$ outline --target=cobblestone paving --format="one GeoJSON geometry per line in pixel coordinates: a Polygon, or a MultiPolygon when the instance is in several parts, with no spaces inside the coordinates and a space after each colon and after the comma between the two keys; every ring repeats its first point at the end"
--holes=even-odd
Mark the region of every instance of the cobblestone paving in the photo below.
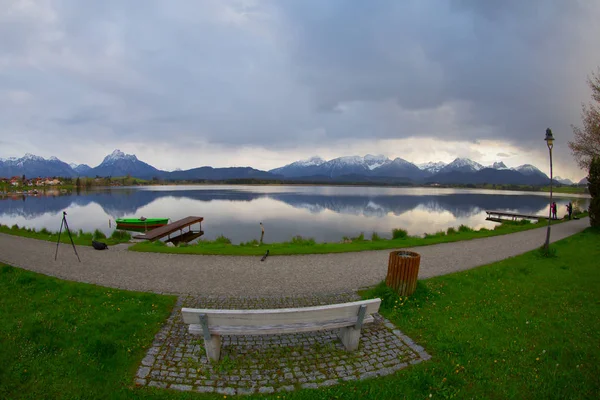
{"type": "Polygon", "coordinates": [[[189,334],[180,314],[181,307],[232,309],[258,309],[314,306],[361,300],[356,294],[348,293],[328,296],[296,298],[238,298],[181,296],[166,324],[156,336],[154,341],[137,372],[136,384],[186,391],[217,393],[228,395],[290,391],[301,388],[315,388],[334,385],[340,382],[387,375],[407,366],[430,358],[423,348],[414,343],[387,320],[376,314],[374,323],[365,325],[362,332],[359,349],[354,352],[346,352],[335,331],[278,335],[223,336],[222,341],[221,360],[217,363],[210,363],[205,355],[202,336],[189,334]]]}

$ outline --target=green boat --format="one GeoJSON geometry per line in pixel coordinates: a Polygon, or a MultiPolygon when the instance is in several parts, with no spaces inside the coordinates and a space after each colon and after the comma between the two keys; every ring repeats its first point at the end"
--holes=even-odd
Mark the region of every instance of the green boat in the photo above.
{"type": "Polygon", "coordinates": [[[143,217],[139,218],[128,218],[116,219],[117,227],[119,229],[129,229],[131,228],[146,229],[159,227],[168,224],[168,218],[146,218],[143,217]]]}

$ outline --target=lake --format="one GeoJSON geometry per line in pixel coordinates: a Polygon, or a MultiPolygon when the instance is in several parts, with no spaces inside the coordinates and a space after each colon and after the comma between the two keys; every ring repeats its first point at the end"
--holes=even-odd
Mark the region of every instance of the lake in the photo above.
{"type": "MultiPolygon", "coordinates": [[[[205,232],[204,238],[213,239],[222,234],[236,243],[260,238],[260,221],[265,225],[265,242],[287,241],[294,236],[312,237],[319,242],[341,241],[344,236],[352,237],[364,232],[366,239],[374,232],[389,239],[392,228],[402,228],[412,235],[423,235],[463,224],[475,228],[492,228],[497,224],[486,220],[485,210],[502,210],[533,214],[548,215],[549,197],[548,193],[459,189],[323,186],[261,186],[191,185],[187,186],[156,186],[109,188],[69,194],[48,191],[45,195],[0,197],[0,224],[59,230],[63,210],[67,212],[67,219],[71,230],[91,231],[98,229],[109,235],[115,228],[115,218],[168,217],[173,221],[191,215],[205,217],[201,227],[205,232]]],[[[589,196],[560,194],[555,196],[559,217],[564,215],[569,201],[578,202],[580,209],[588,209],[589,196]]]]}

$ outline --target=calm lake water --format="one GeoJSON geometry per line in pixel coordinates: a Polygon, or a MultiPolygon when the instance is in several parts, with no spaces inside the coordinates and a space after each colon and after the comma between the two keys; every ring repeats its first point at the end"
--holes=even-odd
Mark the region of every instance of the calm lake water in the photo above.
{"type": "MultiPolygon", "coordinates": [[[[132,217],[168,217],[173,221],[191,215],[204,217],[202,227],[205,232],[204,238],[211,239],[223,234],[236,243],[260,238],[260,221],[265,225],[265,242],[286,241],[296,235],[311,237],[320,242],[341,240],[343,236],[353,237],[363,232],[368,239],[376,231],[380,236],[390,238],[392,228],[403,228],[413,235],[431,233],[464,224],[476,229],[493,227],[497,224],[486,220],[485,210],[504,210],[532,214],[548,215],[549,194],[526,192],[419,188],[350,187],[328,186],[216,186],[197,185],[191,186],[159,186],[104,189],[70,194],[50,194],[35,196],[0,197],[0,223],[57,231],[60,226],[63,210],[67,212],[68,223],[72,230],[92,231],[97,228],[109,235],[115,228],[115,218],[132,217]]],[[[578,202],[581,209],[587,209],[590,200],[586,195],[555,195],[560,217],[566,213],[566,205],[569,201],[578,202]]]]}

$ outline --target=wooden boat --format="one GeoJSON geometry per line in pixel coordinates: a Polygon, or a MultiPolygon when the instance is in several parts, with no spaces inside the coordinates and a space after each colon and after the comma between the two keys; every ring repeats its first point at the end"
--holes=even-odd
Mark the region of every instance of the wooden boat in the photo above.
{"type": "Polygon", "coordinates": [[[168,218],[143,218],[123,218],[115,220],[118,229],[126,229],[133,228],[144,229],[160,227],[168,224],[168,218]]]}

